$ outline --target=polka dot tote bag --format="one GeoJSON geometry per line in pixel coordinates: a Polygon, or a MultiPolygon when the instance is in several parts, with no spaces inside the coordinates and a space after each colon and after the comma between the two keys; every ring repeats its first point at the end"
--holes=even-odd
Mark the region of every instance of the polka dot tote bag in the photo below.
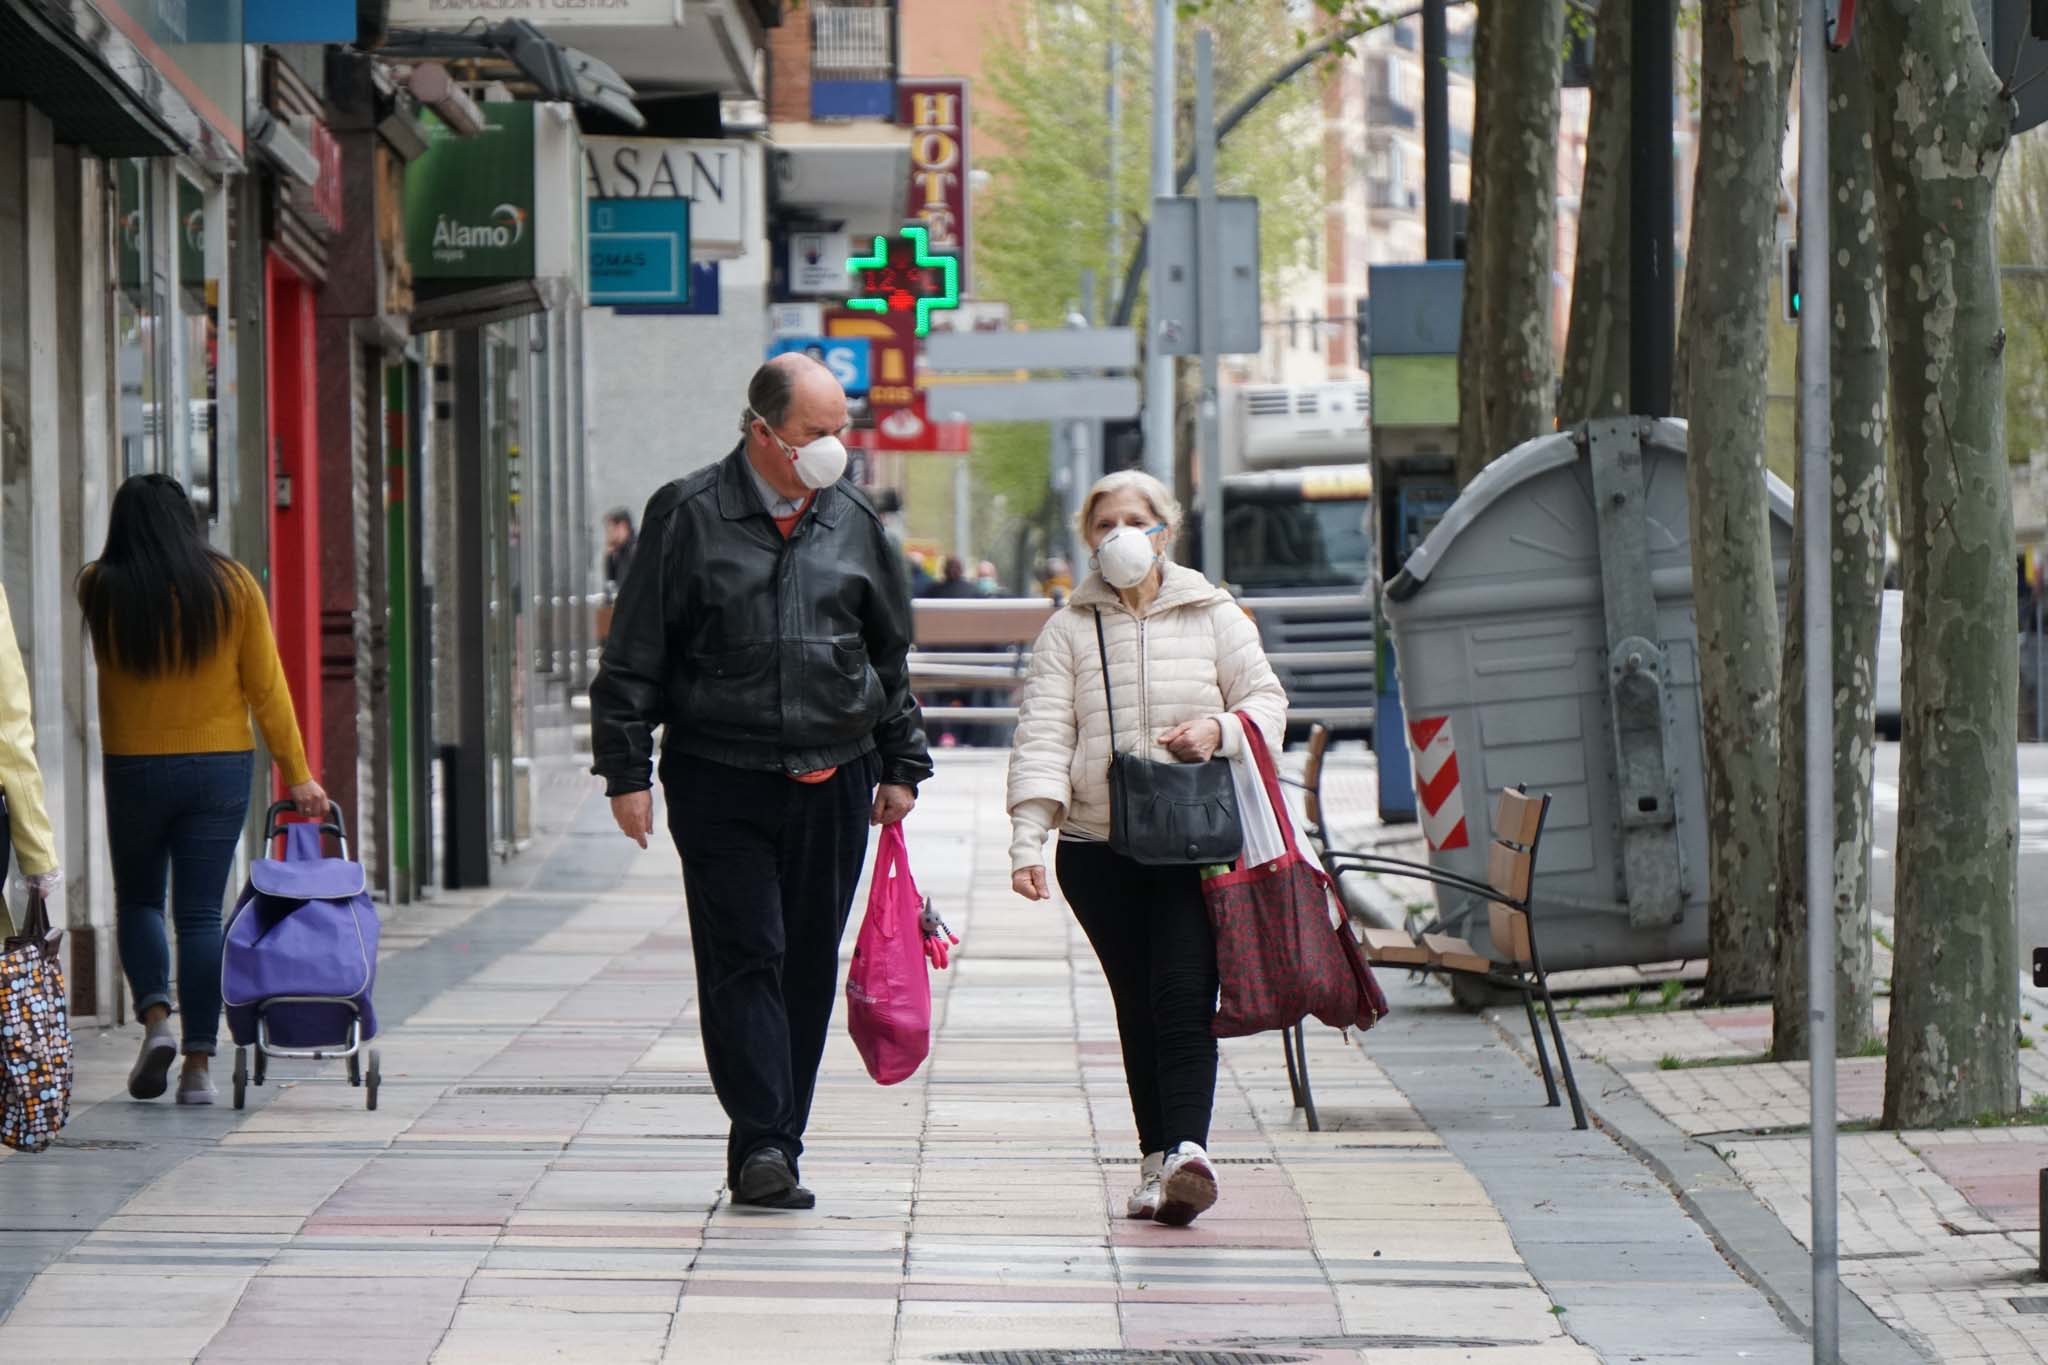
{"type": "Polygon", "coordinates": [[[0,1144],[24,1152],[40,1152],[51,1145],[69,1118],[73,1075],[73,1050],[59,950],[62,934],[51,929],[46,902],[38,894],[32,898],[21,935],[6,940],[0,954],[0,1144]]]}

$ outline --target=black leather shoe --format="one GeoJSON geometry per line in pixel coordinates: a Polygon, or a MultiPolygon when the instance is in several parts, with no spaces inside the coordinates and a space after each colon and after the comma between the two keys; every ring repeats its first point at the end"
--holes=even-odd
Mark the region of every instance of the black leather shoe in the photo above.
{"type": "Polygon", "coordinates": [[[798,1184],[787,1157],[779,1148],[767,1147],[754,1152],[745,1159],[733,1188],[734,1204],[763,1208],[793,1210],[809,1209],[815,1206],[815,1195],[798,1184]]]}

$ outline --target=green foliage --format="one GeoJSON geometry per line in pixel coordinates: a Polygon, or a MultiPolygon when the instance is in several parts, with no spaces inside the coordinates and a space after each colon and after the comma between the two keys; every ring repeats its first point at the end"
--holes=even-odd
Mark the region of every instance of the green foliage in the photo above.
{"type": "Polygon", "coordinates": [[[1665,1009],[1675,1008],[1678,1003],[1684,989],[1684,983],[1676,978],[1662,982],[1660,989],[1660,1003],[1665,1009]]]}
{"type": "Polygon", "coordinates": [[[2022,137],[2011,142],[1999,184],[1996,220],[1997,256],[2002,267],[2001,312],[2006,334],[2005,377],[2007,455],[2011,463],[2024,464],[2034,453],[2048,454],[2048,149],[2038,139],[2022,137]]]}
{"type": "MultiPolygon", "coordinates": [[[[1075,0],[1028,6],[1021,24],[998,39],[987,65],[991,142],[1002,149],[982,163],[992,176],[977,223],[978,292],[1010,302],[1016,321],[1034,327],[1058,326],[1083,301],[1082,273],[1093,271],[1098,305],[1120,290],[1131,255],[1142,239],[1150,208],[1151,7],[1142,0],[1075,0]],[[1117,174],[1110,177],[1107,56],[1112,39],[1121,45],[1117,174]],[[1115,258],[1108,249],[1112,206],[1118,226],[1115,258]]],[[[1218,191],[1260,198],[1263,271],[1269,289],[1284,271],[1316,262],[1324,216],[1319,74],[1313,67],[1267,98],[1218,148],[1218,191]]],[[[1207,17],[1215,35],[1218,115],[1298,54],[1289,17],[1299,8],[1288,0],[1234,0],[1211,6],[1207,17]]],[[[1180,156],[1192,154],[1194,25],[1179,28],[1180,156]]]]}

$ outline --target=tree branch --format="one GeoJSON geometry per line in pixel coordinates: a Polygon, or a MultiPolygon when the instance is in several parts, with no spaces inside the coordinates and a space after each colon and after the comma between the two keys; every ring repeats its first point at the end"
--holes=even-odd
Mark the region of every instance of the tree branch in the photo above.
{"type": "MultiPolygon", "coordinates": [[[[1266,99],[1312,63],[1366,33],[1420,15],[1423,6],[1416,5],[1399,12],[1354,20],[1305,47],[1301,54],[1261,82],[1217,120],[1214,136],[1219,144],[1266,99]]],[[[1138,280],[1147,263],[1149,240],[1149,215],[1140,228],[1110,325],[1128,326],[1135,307],[1138,280]]],[[[1192,155],[1178,166],[1175,179],[1176,194],[1185,190],[1196,174],[1192,155]]],[[[1472,0],[1449,0],[1454,4],[1467,4],[1472,0]]]]}

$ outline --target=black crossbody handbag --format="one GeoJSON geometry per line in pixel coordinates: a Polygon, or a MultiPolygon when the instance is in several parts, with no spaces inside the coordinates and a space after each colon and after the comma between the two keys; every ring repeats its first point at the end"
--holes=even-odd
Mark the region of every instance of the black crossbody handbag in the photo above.
{"type": "Polygon", "coordinates": [[[1094,610],[1112,752],[1108,773],[1111,813],[1110,848],[1137,863],[1156,866],[1203,865],[1235,862],[1242,850],[1243,836],[1229,760],[1217,758],[1197,763],[1150,760],[1118,750],[1105,637],[1100,610],[1094,610]]]}

